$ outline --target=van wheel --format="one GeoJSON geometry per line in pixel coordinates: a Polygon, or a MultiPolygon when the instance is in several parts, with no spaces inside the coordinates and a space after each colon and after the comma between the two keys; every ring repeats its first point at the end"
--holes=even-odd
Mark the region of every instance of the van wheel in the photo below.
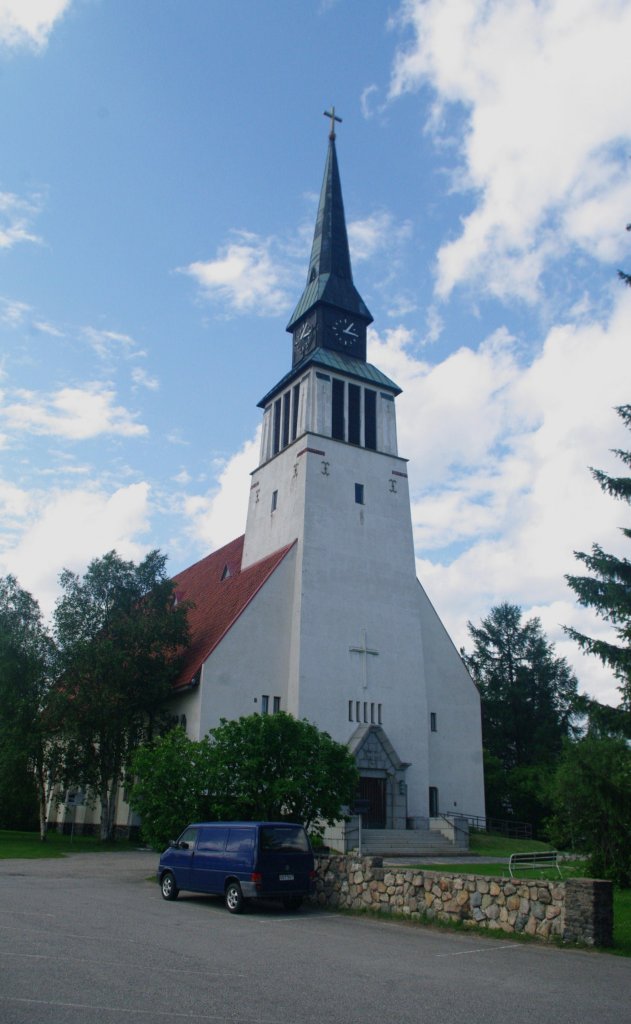
{"type": "Polygon", "coordinates": [[[230,882],[227,886],[225,892],[225,904],[228,910],[232,913],[242,913],[244,906],[244,900],[241,889],[238,882],[230,882]]]}
{"type": "Polygon", "coordinates": [[[282,902],[285,910],[292,911],[297,911],[301,906],[303,901],[301,896],[292,896],[290,897],[285,897],[282,902]]]}
{"type": "Polygon", "coordinates": [[[164,899],[171,901],[177,899],[179,891],[174,876],[171,872],[166,872],[163,876],[161,882],[161,892],[164,899]]]}

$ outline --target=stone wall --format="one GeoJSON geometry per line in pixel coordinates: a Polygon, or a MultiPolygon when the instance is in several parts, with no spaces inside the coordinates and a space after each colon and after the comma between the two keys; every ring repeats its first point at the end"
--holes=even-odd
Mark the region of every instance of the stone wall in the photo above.
{"type": "Polygon", "coordinates": [[[465,926],[530,935],[545,940],[555,939],[601,946],[612,945],[612,883],[587,879],[549,880],[514,879],[405,868],[383,867],[382,858],[349,856],[323,856],[317,859],[317,875],[314,899],[318,904],[335,908],[364,909],[396,913],[412,919],[462,922],[465,926]]]}

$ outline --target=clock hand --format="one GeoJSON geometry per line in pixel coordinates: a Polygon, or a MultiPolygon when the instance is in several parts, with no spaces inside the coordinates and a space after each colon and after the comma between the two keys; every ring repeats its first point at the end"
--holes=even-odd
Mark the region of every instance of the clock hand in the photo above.
{"type": "Polygon", "coordinates": [[[357,337],[358,335],[356,331],[355,329],[354,331],[354,323],[351,323],[348,327],[343,330],[343,333],[349,335],[353,337],[357,337]]]}

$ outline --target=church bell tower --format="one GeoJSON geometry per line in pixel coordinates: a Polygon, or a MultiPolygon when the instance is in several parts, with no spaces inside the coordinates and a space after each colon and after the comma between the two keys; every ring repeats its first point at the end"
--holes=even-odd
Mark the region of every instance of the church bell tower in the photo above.
{"type": "Polygon", "coordinates": [[[354,751],[361,778],[360,794],[371,808],[367,826],[404,829],[438,807],[438,777],[445,797],[452,791],[470,807],[480,806],[481,759],[476,740],[474,773],[468,765],[449,776],[454,741],[463,744],[458,731],[466,728],[465,703],[479,708],[478,694],[417,579],[406,460],[398,455],[395,404],[400,388],[366,358],[366,336],[372,317],[353,280],[336,150],[335,109],[327,113],[331,127],[306,284],[287,326],[292,338],[292,365],[288,373],[260,400],[263,418],[259,467],[252,473],[242,564],[243,570],[290,544],[291,583],[259,634],[261,650],[273,631],[282,681],[282,707],[298,718],[306,718],[354,751]],[[446,707],[442,725],[458,721],[444,756],[445,765],[430,772],[430,748],[440,708],[446,707]],[[468,692],[462,712],[452,713],[462,688],[468,692]]]}

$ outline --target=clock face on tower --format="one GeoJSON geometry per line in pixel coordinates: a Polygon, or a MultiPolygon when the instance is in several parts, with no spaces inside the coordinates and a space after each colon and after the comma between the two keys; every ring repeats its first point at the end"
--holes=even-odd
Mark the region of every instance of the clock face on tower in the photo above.
{"type": "Polygon", "coordinates": [[[316,334],[316,327],[314,319],[310,318],[301,323],[294,332],[293,337],[294,362],[298,362],[315,346],[316,334]]]}
{"type": "Polygon", "coordinates": [[[350,351],[356,350],[359,344],[363,338],[365,329],[363,323],[351,315],[341,315],[332,321],[331,326],[331,334],[333,339],[340,348],[350,351]]]}

